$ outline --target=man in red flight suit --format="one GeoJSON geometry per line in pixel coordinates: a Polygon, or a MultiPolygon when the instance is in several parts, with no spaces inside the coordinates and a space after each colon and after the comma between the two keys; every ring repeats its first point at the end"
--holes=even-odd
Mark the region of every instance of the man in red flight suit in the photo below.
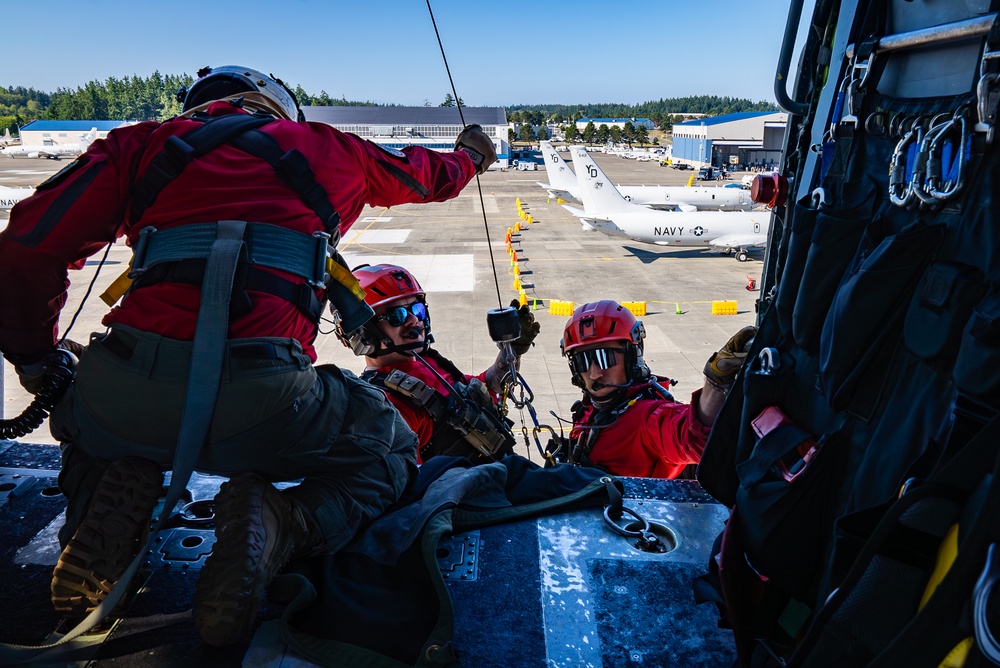
{"type": "MultiPolygon", "coordinates": [[[[367,366],[362,378],[386,391],[388,397],[418,438],[418,463],[437,455],[462,456],[476,462],[492,461],[512,452],[514,439],[509,427],[499,414],[495,396],[503,391],[503,380],[509,369],[502,350],[493,365],[476,376],[463,373],[449,360],[428,345],[433,342],[425,292],[409,271],[396,265],[380,264],[356,268],[353,273],[366,292],[366,301],[377,315],[364,327],[363,344],[356,338],[344,341],[358,353],[364,354],[367,366]]],[[[516,366],[539,332],[539,326],[526,305],[518,310],[521,334],[512,344],[516,366]]]]}
{"type": "Polygon", "coordinates": [[[614,301],[606,300],[583,305],[576,309],[565,328],[560,348],[568,360],[574,383],[584,389],[584,398],[573,407],[573,427],[568,441],[556,444],[555,459],[596,466],[617,475],[664,478],[677,478],[687,465],[699,463],[711,427],[720,411],[728,388],[734,380],[756,331],[753,327],[745,327],[711,357],[705,368],[706,381],[703,387],[693,393],[690,404],[677,403],[661,383],[670,383],[666,378],[652,375],[642,358],[645,329],[632,313],[614,301]]]}
{"type": "Polygon", "coordinates": [[[265,587],[295,552],[333,552],[398,498],[415,469],[415,439],[379,391],[333,365],[313,366],[319,318],[327,300],[356,328],[372,313],[351,291],[356,286],[334,247],[366,205],[383,206],[451,199],[496,159],[492,142],[477,125],[462,131],[453,154],[412,147],[396,152],[320,123],[306,123],[292,94],[280,81],[248,68],[229,66],[204,70],[183,97],[184,114],[165,122],[145,122],[113,131],[12,210],[8,227],[0,235],[0,349],[27,388],[37,387],[49,352],[57,345],[59,312],[66,300],[68,268],[80,269],[88,257],[123,235],[134,249],[131,290],[104,319],[108,333],[94,334],[78,365],[75,384],[51,413],[51,433],[64,445],[60,485],[68,500],[67,521],[59,537],[64,548],[52,580],[52,601],[68,617],[82,617],[100,603],[137,553],[168,468],[186,481],[191,469],[229,477],[215,500],[216,542],[195,591],[195,624],[206,643],[226,646],[250,634],[265,587]],[[303,478],[302,483],[279,493],[271,482],[303,478]]]}

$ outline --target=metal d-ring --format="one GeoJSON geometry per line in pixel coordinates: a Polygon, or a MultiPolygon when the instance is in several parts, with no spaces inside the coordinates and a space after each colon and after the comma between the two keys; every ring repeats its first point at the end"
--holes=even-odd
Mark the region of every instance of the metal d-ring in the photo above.
{"type": "Polygon", "coordinates": [[[604,508],[604,519],[610,528],[617,533],[628,538],[638,538],[635,547],[646,552],[666,553],[667,549],[652,530],[648,521],[633,510],[623,506],[620,512],[630,515],[643,525],[640,530],[630,530],[619,525],[611,516],[611,505],[604,508]]]}

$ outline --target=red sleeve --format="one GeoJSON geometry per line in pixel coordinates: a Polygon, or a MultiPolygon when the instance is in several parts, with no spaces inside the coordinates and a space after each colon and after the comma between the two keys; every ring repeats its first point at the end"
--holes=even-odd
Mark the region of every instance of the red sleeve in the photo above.
{"type": "MultiPolygon", "coordinates": [[[[122,234],[122,220],[124,201],[120,162],[121,142],[113,131],[108,139],[94,142],[87,152],[39,187],[34,195],[16,205],[11,212],[8,227],[0,233],[0,293],[0,351],[15,358],[30,358],[48,351],[58,339],[58,314],[65,304],[69,285],[68,269],[82,269],[86,259],[122,234]]],[[[133,126],[127,130],[142,130],[142,126],[133,126]]]]}
{"type": "Polygon", "coordinates": [[[704,450],[711,427],[704,425],[698,421],[694,407],[699,398],[701,389],[693,393],[691,403],[684,404],[665,401],[659,402],[650,412],[646,423],[648,428],[643,431],[642,443],[654,463],[652,477],[671,478],[677,476],[686,464],[698,463],[704,450]]]}
{"type": "Polygon", "coordinates": [[[441,152],[417,146],[406,147],[401,151],[384,148],[374,143],[346,133],[364,163],[368,189],[368,204],[372,206],[392,206],[404,203],[441,202],[457,196],[475,175],[476,169],[468,155],[461,151],[441,152]]]}

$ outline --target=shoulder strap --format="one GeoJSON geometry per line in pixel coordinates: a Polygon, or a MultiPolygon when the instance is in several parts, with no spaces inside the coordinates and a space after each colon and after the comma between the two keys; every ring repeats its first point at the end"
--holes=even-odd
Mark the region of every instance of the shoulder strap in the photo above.
{"type": "Polygon", "coordinates": [[[329,244],[335,248],[340,239],[340,215],[333,207],[325,190],[316,182],[314,173],[304,155],[296,149],[284,152],[273,137],[258,130],[253,129],[231,140],[232,145],[269,163],[280,177],[297,193],[305,204],[314,211],[323,222],[324,228],[331,236],[329,244]]]}
{"type": "Polygon", "coordinates": [[[166,140],[163,151],[156,155],[143,175],[133,186],[130,219],[132,223],[137,222],[148,207],[152,205],[162,190],[184,170],[191,161],[207,153],[236,136],[250,130],[272,122],[274,118],[240,114],[227,114],[204,121],[202,125],[181,136],[172,136],[166,140]]]}
{"type": "Polygon", "coordinates": [[[446,397],[439,392],[422,381],[399,370],[394,370],[388,373],[371,370],[367,370],[361,375],[362,379],[371,384],[408,398],[427,412],[436,423],[446,416],[448,404],[446,397]]]}
{"type": "Polygon", "coordinates": [[[451,383],[462,382],[466,382],[465,374],[461,372],[453,362],[442,355],[435,349],[428,347],[426,351],[421,355],[432,359],[444,370],[451,376],[451,383]]]}

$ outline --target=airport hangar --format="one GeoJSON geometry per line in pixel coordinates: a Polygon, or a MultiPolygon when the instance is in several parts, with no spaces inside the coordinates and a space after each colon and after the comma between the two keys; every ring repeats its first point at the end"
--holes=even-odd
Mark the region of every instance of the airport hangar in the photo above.
{"type": "Polygon", "coordinates": [[[745,166],[758,162],[767,164],[780,162],[787,112],[744,112],[682,122],[673,126],[672,161],[697,166],[731,167],[738,165],[745,166]]]}
{"type": "MultiPolygon", "coordinates": [[[[505,109],[501,107],[463,107],[461,118],[457,107],[306,106],[302,109],[308,121],[326,123],[344,132],[350,132],[386,147],[400,149],[414,144],[442,151],[452,151],[457,137],[463,127],[462,117],[466,124],[479,124],[493,140],[499,160],[491,168],[506,168],[510,166],[511,152],[507,139],[509,126],[507,122],[505,109]]],[[[38,120],[25,125],[19,130],[23,145],[65,144],[78,142],[81,135],[96,127],[98,138],[105,138],[112,129],[134,123],[134,121],[94,121],[38,120]]]]}
{"type": "Polygon", "coordinates": [[[397,106],[387,107],[365,106],[306,106],[301,108],[308,121],[327,123],[340,131],[352,133],[388,148],[402,149],[407,146],[417,145],[441,151],[452,151],[457,137],[463,126],[462,117],[466,124],[479,124],[492,139],[499,159],[490,169],[502,169],[510,166],[511,152],[507,139],[509,128],[504,107],[462,107],[461,118],[457,107],[409,107],[397,106]]]}
{"type": "Polygon", "coordinates": [[[106,138],[109,132],[116,128],[136,123],[132,121],[112,120],[98,121],[94,120],[36,120],[30,122],[19,129],[19,135],[23,146],[40,146],[78,143],[82,135],[86,134],[93,128],[97,128],[97,138],[106,138]]]}

